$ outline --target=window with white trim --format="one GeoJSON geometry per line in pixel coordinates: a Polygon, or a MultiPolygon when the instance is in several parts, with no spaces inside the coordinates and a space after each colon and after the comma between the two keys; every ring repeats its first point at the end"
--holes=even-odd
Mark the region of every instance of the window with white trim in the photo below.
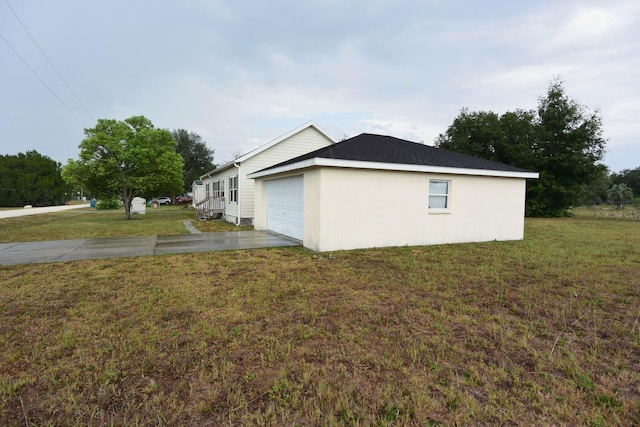
{"type": "Polygon", "coordinates": [[[213,184],[213,197],[219,197],[220,195],[219,191],[220,187],[220,181],[214,181],[213,184]]]}
{"type": "Polygon", "coordinates": [[[438,180],[429,180],[429,209],[440,210],[448,210],[450,206],[450,181],[438,180]]]}
{"type": "Polygon", "coordinates": [[[225,181],[223,178],[220,182],[220,197],[224,197],[225,195],[225,181]]]}
{"type": "Polygon", "coordinates": [[[205,187],[206,191],[205,189],[205,197],[208,198],[209,198],[211,194],[210,193],[210,185],[208,182],[205,187]]]}
{"type": "Polygon", "coordinates": [[[230,183],[229,188],[230,202],[237,202],[238,198],[238,190],[237,186],[238,182],[238,177],[236,176],[229,179],[230,183]]]}

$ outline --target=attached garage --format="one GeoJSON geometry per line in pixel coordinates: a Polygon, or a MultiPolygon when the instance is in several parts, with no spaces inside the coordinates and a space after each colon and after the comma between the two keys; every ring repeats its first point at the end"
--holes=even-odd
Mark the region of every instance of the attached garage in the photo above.
{"type": "Polygon", "coordinates": [[[270,180],[265,181],[266,220],[266,229],[273,232],[302,241],[304,237],[303,196],[303,175],[270,180]]]}
{"type": "Polygon", "coordinates": [[[306,248],[321,252],[375,247],[404,246],[522,239],[524,235],[524,217],[526,180],[538,178],[537,173],[495,162],[388,136],[363,134],[248,175],[255,183],[255,208],[254,227],[258,230],[268,230],[300,240],[306,248]]]}

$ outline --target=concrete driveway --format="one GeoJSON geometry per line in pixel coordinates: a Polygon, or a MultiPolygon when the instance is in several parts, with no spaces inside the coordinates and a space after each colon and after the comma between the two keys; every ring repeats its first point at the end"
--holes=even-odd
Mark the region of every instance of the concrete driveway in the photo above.
{"type": "MultiPolygon", "coordinates": [[[[262,231],[246,231],[201,233],[194,228],[189,221],[185,221],[185,226],[193,234],[185,234],[165,236],[127,237],[85,239],[29,242],[0,243],[0,265],[11,265],[109,258],[172,254],[275,247],[300,246],[300,242],[281,236],[262,231]]],[[[22,209],[0,210],[0,219],[20,216],[41,214],[79,208],[88,208],[88,204],[22,209]]]]}
{"type": "Polygon", "coordinates": [[[102,238],[32,242],[0,243],[0,265],[11,265],[122,257],[128,257],[199,252],[293,246],[300,246],[300,242],[262,231],[239,231],[237,232],[221,232],[164,236],[102,238]]]}

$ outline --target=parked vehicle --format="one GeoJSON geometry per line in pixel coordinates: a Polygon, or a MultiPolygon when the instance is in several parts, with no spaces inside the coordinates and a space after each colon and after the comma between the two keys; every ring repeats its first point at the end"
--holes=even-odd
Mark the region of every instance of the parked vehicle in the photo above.
{"type": "Polygon", "coordinates": [[[152,199],[152,205],[155,201],[158,205],[168,204],[168,205],[172,204],[172,199],[169,197],[158,197],[152,199]]]}
{"type": "Polygon", "coordinates": [[[192,193],[187,193],[182,195],[176,196],[175,201],[177,203],[192,203],[193,199],[192,198],[192,193]]]}

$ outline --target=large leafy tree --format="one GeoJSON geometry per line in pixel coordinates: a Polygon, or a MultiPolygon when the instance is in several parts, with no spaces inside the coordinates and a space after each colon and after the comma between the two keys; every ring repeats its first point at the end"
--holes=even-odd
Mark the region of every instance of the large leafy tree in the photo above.
{"type": "Polygon", "coordinates": [[[40,206],[46,206],[64,204],[70,198],[70,189],[63,180],[61,174],[61,164],[35,151],[29,151],[15,155],[0,156],[0,206],[7,207],[14,207],[27,205],[40,206]]]}
{"type": "Polygon", "coordinates": [[[508,163],[522,167],[533,167],[533,159],[531,149],[532,141],[536,133],[535,118],[533,112],[521,110],[513,112],[508,112],[501,116],[492,112],[470,112],[464,107],[444,134],[440,134],[435,141],[436,146],[456,151],[462,153],[476,156],[499,162],[508,163]]]}
{"type": "Polygon", "coordinates": [[[530,216],[566,216],[569,207],[580,202],[593,183],[601,178],[607,168],[600,163],[604,154],[606,142],[602,135],[602,122],[598,111],[592,112],[568,96],[560,80],[554,80],[549,86],[546,94],[540,97],[537,111],[518,110],[500,115],[490,112],[470,112],[464,108],[447,131],[436,139],[436,146],[505,163],[540,172],[540,179],[528,183],[526,213],[530,216]]]}
{"type": "Polygon", "coordinates": [[[183,174],[183,191],[190,191],[192,183],[202,175],[214,169],[214,150],[207,147],[201,136],[196,133],[188,131],[184,129],[175,129],[170,133],[176,142],[176,151],[180,154],[184,161],[183,174]]]}
{"type": "Polygon", "coordinates": [[[75,161],[70,159],[63,169],[63,176],[67,181],[76,185],[80,184],[90,192],[99,197],[117,197],[123,202],[125,209],[125,219],[131,219],[130,204],[134,197],[162,193],[172,194],[181,190],[183,161],[181,156],[176,152],[174,140],[168,130],[155,128],[150,120],[142,116],[134,116],[123,121],[108,119],[99,119],[95,128],[85,129],[85,138],[79,145],[80,151],[79,160],[75,161]]]}

